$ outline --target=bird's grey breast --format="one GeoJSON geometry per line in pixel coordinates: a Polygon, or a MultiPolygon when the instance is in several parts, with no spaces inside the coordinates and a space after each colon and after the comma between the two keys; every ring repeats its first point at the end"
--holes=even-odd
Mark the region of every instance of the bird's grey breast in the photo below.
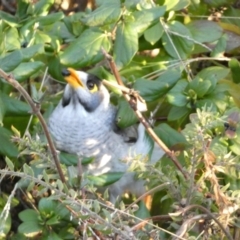
{"type": "Polygon", "coordinates": [[[104,149],[106,151],[108,145],[112,135],[115,121],[116,109],[112,106],[106,110],[96,111],[88,113],[82,109],[81,104],[74,107],[71,105],[63,107],[61,103],[59,104],[50,117],[49,122],[49,128],[58,148],[62,150],[80,155],[89,156],[95,156],[104,149]]]}

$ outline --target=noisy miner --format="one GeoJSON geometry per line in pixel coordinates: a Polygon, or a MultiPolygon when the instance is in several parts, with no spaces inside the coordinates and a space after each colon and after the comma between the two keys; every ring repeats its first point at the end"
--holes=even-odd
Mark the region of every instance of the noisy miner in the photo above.
{"type": "MultiPolygon", "coordinates": [[[[96,176],[110,172],[124,172],[124,175],[116,182],[109,186],[109,191],[110,201],[114,203],[117,197],[127,191],[140,197],[146,190],[143,180],[136,180],[134,172],[128,172],[128,169],[134,159],[139,159],[146,160],[149,156],[152,150],[152,145],[146,135],[144,127],[140,124],[138,128],[138,135],[137,139],[134,143],[126,141],[126,139],[120,131],[116,131],[116,120],[117,108],[110,103],[110,94],[98,77],[81,71],[76,71],[73,69],[69,68],[62,71],[64,77],[68,84],[66,85],[63,96],[58,105],[50,116],[49,121],[49,130],[55,142],[57,149],[70,153],[76,154],[80,157],[95,157],[91,163],[84,167],[83,171],[96,176]]],[[[155,162],[163,156],[163,151],[159,148],[155,146],[151,158],[151,162],[155,162]]]]}

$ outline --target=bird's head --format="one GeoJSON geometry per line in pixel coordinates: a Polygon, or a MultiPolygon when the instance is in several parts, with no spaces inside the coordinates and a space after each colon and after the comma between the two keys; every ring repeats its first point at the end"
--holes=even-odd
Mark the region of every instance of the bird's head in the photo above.
{"type": "Polygon", "coordinates": [[[96,110],[100,105],[106,107],[109,103],[109,94],[108,90],[104,87],[99,78],[93,75],[81,71],[77,71],[71,68],[61,70],[62,74],[67,82],[68,83],[64,91],[62,102],[62,106],[64,107],[70,104],[76,105],[79,104],[88,112],[92,112],[96,110]]]}

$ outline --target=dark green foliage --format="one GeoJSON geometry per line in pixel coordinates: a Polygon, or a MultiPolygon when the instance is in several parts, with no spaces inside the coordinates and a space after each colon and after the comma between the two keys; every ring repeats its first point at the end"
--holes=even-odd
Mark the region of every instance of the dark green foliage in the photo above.
{"type": "MultiPolygon", "coordinates": [[[[0,79],[0,150],[1,176],[10,175],[12,180],[6,179],[0,189],[6,193],[0,202],[0,238],[19,239],[86,239],[100,236],[106,239],[115,236],[120,239],[126,239],[132,234],[138,239],[171,239],[159,226],[186,239],[198,239],[204,224],[206,230],[203,234],[206,239],[222,239],[224,234],[210,215],[195,208],[181,212],[183,208],[199,204],[214,214],[231,234],[239,231],[238,211],[239,207],[240,131],[238,125],[240,119],[231,117],[240,113],[240,67],[239,63],[240,31],[239,9],[233,1],[226,0],[196,1],[180,0],[152,1],[97,0],[95,9],[87,9],[83,12],[74,12],[74,9],[64,9],[57,1],[49,0],[32,1],[28,0],[18,0],[15,13],[9,13],[3,5],[4,11],[0,11],[0,69],[14,76],[29,93],[46,117],[62,96],[55,93],[58,89],[55,82],[47,83],[47,75],[63,83],[61,68],[72,67],[91,72],[110,81],[115,81],[108,65],[104,60],[103,49],[113,56],[124,84],[137,90],[147,103],[149,111],[143,114],[151,118],[155,132],[177,157],[188,177],[186,180],[167,155],[153,165],[137,160],[132,162],[130,169],[136,171],[139,178],[146,179],[147,186],[151,189],[156,187],[159,192],[154,198],[151,215],[141,203],[138,210],[136,205],[127,206],[122,202],[116,202],[117,209],[108,203],[108,192],[104,190],[100,197],[96,192],[96,187],[105,187],[123,177],[122,172],[91,176],[73,166],[90,164],[95,158],[80,158],[67,153],[60,153],[61,166],[69,184],[61,183],[37,118],[30,119],[32,112],[18,91],[0,79]],[[134,229],[141,219],[158,215],[169,214],[155,219],[143,229],[134,229]],[[12,224],[11,210],[18,205],[19,222],[12,224]],[[22,193],[17,194],[14,185],[17,181],[22,193]],[[201,214],[200,218],[184,225],[190,219],[201,214]],[[213,230],[217,233],[214,238],[206,233],[213,230]],[[22,201],[12,204],[15,195],[22,201]]],[[[116,122],[120,128],[125,128],[137,123],[138,119],[117,88],[111,88],[111,101],[119,107],[116,122]]],[[[135,198],[130,196],[125,202],[132,202],[135,198]]]]}

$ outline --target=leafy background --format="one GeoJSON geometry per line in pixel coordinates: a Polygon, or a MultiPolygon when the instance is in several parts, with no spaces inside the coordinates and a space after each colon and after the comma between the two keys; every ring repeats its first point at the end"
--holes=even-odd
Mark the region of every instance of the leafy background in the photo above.
{"type": "MultiPolygon", "coordinates": [[[[240,98],[239,76],[240,18],[239,1],[219,0],[202,1],[192,0],[155,1],[139,0],[83,1],[65,0],[61,1],[45,0],[2,1],[0,15],[0,68],[13,76],[28,92],[41,110],[46,119],[61,97],[61,93],[64,83],[61,74],[61,67],[72,67],[93,73],[103,79],[115,81],[101,50],[103,48],[112,55],[125,84],[136,89],[147,102],[149,111],[145,116],[152,116],[155,122],[154,130],[167,146],[174,151],[188,177],[187,181],[166,156],[154,166],[143,163],[133,163],[132,169],[138,173],[139,177],[147,179],[149,189],[158,190],[155,194],[150,212],[140,203],[138,207],[130,203],[134,201],[134,197],[128,197],[115,208],[107,204],[107,192],[102,196],[95,196],[95,200],[85,199],[83,194],[78,192],[78,182],[73,169],[66,167],[77,164],[77,156],[61,153],[60,156],[63,170],[71,185],[66,187],[59,179],[38,120],[31,112],[30,108],[19,93],[1,78],[0,85],[0,149],[1,159],[0,237],[12,239],[92,239],[107,239],[114,236],[123,239],[172,239],[176,235],[181,239],[239,239],[239,166],[240,142],[238,125],[240,98]],[[144,228],[137,228],[140,219],[149,219],[144,228]]],[[[126,103],[117,89],[112,89],[112,101],[119,106],[118,123],[121,128],[129,127],[138,121],[133,112],[126,103]]],[[[95,192],[95,184],[107,185],[122,176],[109,176],[98,177],[89,176],[88,191],[95,192]]],[[[86,164],[93,159],[84,159],[86,164]]]]}

